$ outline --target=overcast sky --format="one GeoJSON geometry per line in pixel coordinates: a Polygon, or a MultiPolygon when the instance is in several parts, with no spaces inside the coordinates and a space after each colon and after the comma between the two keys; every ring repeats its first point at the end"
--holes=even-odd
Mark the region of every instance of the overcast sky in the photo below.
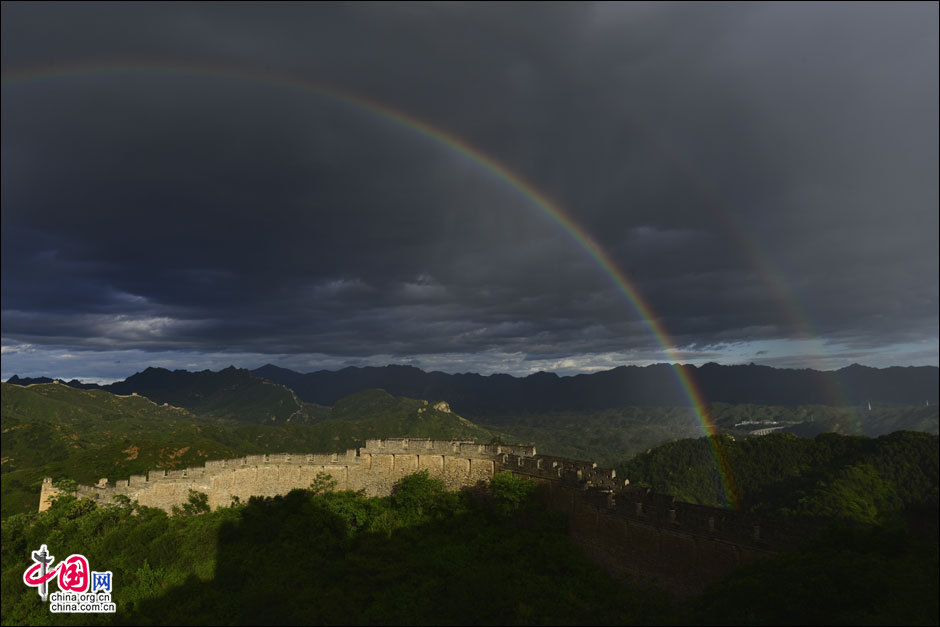
{"type": "Polygon", "coordinates": [[[300,370],[406,362],[428,369],[525,374],[541,369],[567,374],[675,359],[832,369],[855,362],[875,366],[938,364],[938,4],[573,4],[29,3],[2,3],[2,378],[17,373],[110,381],[151,365],[193,369],[275,364],[300,370]],[[583,245],[506,176],[519,178],[552,202],[616,264],[670,336],[675,353],[667,354],[638,311],[583,245]],[[504,176],[402,120],[394,111],[453,137],[505,168],[504,176]]]}

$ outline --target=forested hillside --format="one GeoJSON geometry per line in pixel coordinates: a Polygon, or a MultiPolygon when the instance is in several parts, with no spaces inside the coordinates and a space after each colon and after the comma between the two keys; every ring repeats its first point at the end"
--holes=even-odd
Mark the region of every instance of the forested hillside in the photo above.
{"type": "MultiPolygon", "coordinates": [[[[569,541],[565,519],[546,510],[530,482],[501,474],[488,487],[451,494],[424,474],[406,478],[389,497],[369,499],[360,494],[328,491],[330,479],[324,476],[308,490],[209,511],[198,493],[172,516],[131,503],[105,507],[63,496],[49,512],[36,513],[39,483],[44,476],[91,483],[104,475],[113,479],[157,467],[177,468],[249,453],[342,450],[370,438],[402,436],[506,441],[515,436],[478,426],[453,413],[446,403],[395,397],[381,390],[365,390],[322,409],[312,423],[258,424],[155,403],[145,397],[53,384],[22,386],[3,384],[3,624],[59,624],[67,619],[52,614],[21,581],[29,551],[51,541],[60,555],[79,552],[114,572],[117,615],[73,615],[68,624],[307,624],[461,623],[466,624],[936,624],[937,615],[938,436],[902,431],[874,438],[826,433],[808,439],[785,433],[734,439],[770,422],[818,417],[853,418],[834,407],[712,406],[717,423],[732,433],[670,442],[642,452],[618,467],[618,476],[691,502],[728,507],[726,486],[732,485],[743,509],[763,515],[809,517],[829,528],[805,546],[743,568],[694,599],[677,600],[647,583],[613,579],[588,562],[569,541]]],[[[512,426],[541,447],[577,457],[610,456],[701,427],[687,408],[623,408],[604,412],[496,417],[497,427],[512,426]]]]}
{"type": "Polygon", "coordinates": [[[421,473],[403,479],[390,497],[370,498],[351,492],[329,492],[330,478],[322,477],[308,490],[296,490],[285,496],[252,500],[209,512],[195,493],[189,505],[174,515],[135,505],[96,507],[94,503],[62,496],[46,513],[13,515],[2,522],[2,621],[4,625],[49,624],[233,624],[515,624],[691,624],[937,624],[937,547],[882,528],[832,528],[826,536],[796,552],[761,560],[695,598],[679,600],[647,584],[612,579],[592,564],[568,541],[565,518],[545,510],[531,481],[500,473],[484,488],[449,494],[441,483],[421,473]],[[55,615],[21,579],[30,551],[47,542],[61,555],[80,551],[93,567],[113,571],[116,615],[55,615]]]}
{"type": "Polygon", "coordinates": [[[728,506],[725,489],[728,484],[736,491],[742,508],[752,511],[780,515],[796,515],[847,520],[866,523],[888,523],[903,517],[908,509],[936,513],[938,501],[938,437],[916,432],[897,432],[876,438],[822,434],[813,438],[802,438],[789,434],[775,434],[738,441],[727,435],[671,442],[639,455],[618,467],[618,475],[689,502],[715,506],[728,506]]]}
{"type": "Polygon", "coordinates": [[[326,407],[323,418],[313,424],[286,422],[279,424],[260,424],[197,414],[175,407],[158,405],[141,396],[118,396],[102,390],[82,390],[59,384],[42,384],[25,387],[3,383],[2,388],[2,515],[36,510],[42,477],[65,478],[90,485],[105,476],[113,480],[159,468],[173,469],[200,465],[210,459],[225,459],[253,453],[296,452],[341,452],[376,437],[413,437],[447,439],[472,439],[487,442],[501,435],[477,426],[449,411],[446,405],[436,407],[425,401],[392,397],[383,391],[366,391],[338,402],[335,415],[326,407]]]}
{"type": "MultiPolygon", "coordinates": [[[[443,483],[419,474],[403,479],[391,497],[370,499],[351,492],[323,492],[327,479],[313,489],[208,512],[195,505],[171,518],[161,511],[133,506],[101,508],[66,497],[43,515],[18,515],[3,521],[3,624],[55,624],[56,618],[22,582],[23,559],[41,543],[54,543],[59,553],[82,552],[93,565],[113,570],[118,614],[101,617],[115,624],[539,624],[547,623],[642,624],[654,619],[666,609],[666,593],[617,584],[588,562],[566,538],[564,519],[543,510],[533,495],[534,483],[500,474],[485,491],[445,492],[443,483]]],[[[98,617],[77,615],[69,619],[80,624],[99,622],[98,617]]]]}

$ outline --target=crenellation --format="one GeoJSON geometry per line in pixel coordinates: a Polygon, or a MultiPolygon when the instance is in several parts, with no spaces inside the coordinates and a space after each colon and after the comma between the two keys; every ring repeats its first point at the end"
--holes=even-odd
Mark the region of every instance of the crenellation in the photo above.
{"type": "Polygon", "coordinates": [[[76,489],[76,494],[78,498],[89,498],[93,500],[97,500],[100,495],[100,490],[93,486],[79,485],[76,489]]]}
{"type": "Polygon", "coordinates": [[[391,438],[383,440],[367,440],[365,450],[369,452],[402,453],[423,453],[431,451],[444,454],[461,452],[461,447],[465,445],[477,446],[471,441],[456,440],[452,441],[446,441],[412,438],[391,438]]]}
{"type": "Polygon", "coordinates": [[[671,496],[654,493],[650,490],[627,486],[614,489],[584,488],[575,481],[540,480],[543,497],[553,509],[564,512],[568,517],[570,535],[587,555],[613,573],[620,574],[629,573],[635,578],[653,580],[683,596],[700,592],[705,586],[726,576],[732,569],[756,559],[793,548],[819,531],[818,525],[789,519],[760,518],[751,514],[681,502],[671,496]]]}
{"type": "Polygon", "coordinates": [[[465,457],[478,456],[486,455],[485,449],[485,445],[472,442],[461,442],[458,451],[460,455],[465,457]]]}
{"type": "MultiPolygon", "coordinates": [[[[538,480],[544,500],[568,516],[571,536],[592,559],[614,572],[652,578],[681,594],[694,593],[741,564],[796,545],[819,531],[812,523],[758,517],[750,514],[678,501],[675,497],[630,484],[628,478],[618,478],[616,472],[587,461],[537,454],[534,447],[409,438],[367,441],[365,447],[348,449],[343,453],[280,453],[207,461],[204,466],[175,470],[154,469],[145,475],[135,475],[110,483],[102,477],[95,486],[79,485],[74,494],[105,505],[121,494],[144,505],[169,510],[187,503],[191,489],[206,494],[210,508],[229,506],[235,498],[245,503],[252,497],[282,495],[299,488],[309,488],[320,473],[330,474],[339,490],[363,491],[367,496],[388,496],[398,481],[409,474],[423,469],[452,489],[474,485],[503,470],[538,480]]],[[[41,483],[40,512],[48,508],[52,498],[59,493],[48,477],[41,483]]]]}
{"type": "Polygon", "coordinates": [[[536,449],[534,446],[512,445],[495,445],[495,454],[507,453],[508,454],[527,457],[536,457],[536,449]]]}
{"type": "MultiPolygon", "coordinates": [[[[761,518],[750,514],[678,501],[674,497],[629,484],[629,480],[594,462],[537,454],[534,447],[409,438],[382,440],[367,440],[364,447],[348,449],[343,453],[280,453],[207,461],[204,466],[173,470],[156,469],[110,483],[104,477],[94,486],[79,485],[74,494],[105,505],[121,494],[144,505],[169,510],[187,503],[191,489],[207,494],[210,508],[229,506],[236,497],[243,502],[254,496],[270,497],[310,486],[321,472],[331,475],[339,490],[360,490],[369,496],[387,496],[393,492],[395,484],[404,476],[424,469],[451,489],[472,486],[503,470],[536,479],[549,505],[568,514],[572,536],[594,560],[618,572],[627,569],[640,577],[651,575],[682,593],[697,589],[738,565],[795,545],[817,532],[813,524],[785,519],[761,518]]],[[[42,484],[40,511],[48,508],[52,498],[60,493],[47,477],[42,484]]]]}

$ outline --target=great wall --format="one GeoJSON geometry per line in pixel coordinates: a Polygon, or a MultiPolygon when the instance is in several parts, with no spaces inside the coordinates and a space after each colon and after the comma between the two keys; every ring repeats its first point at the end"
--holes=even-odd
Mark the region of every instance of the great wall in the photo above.
{"type": "MultiPolygon", "coordinates": [[[[188,502],[190,490],[207,494],[210,508],[229,506],[236,498],[244,503],[251,497],[283,495],[294,489],[310,487],[320,473],[327,473],[337,482],[336,490],[362,490],[369,496],[387,496],[402,477],[426,469],[432,477],[441,478],[450,490],[475,485],[504,470],[535,479],[540,485],[540,494],[549,507],[568,516],[570,536],[592,560],[614,573],[652,581],[681,595],[695,594],[739,566],[793,547],[815,534],[818,529],[789,520],[754,516],[746,513],[691,504],[629,484],[613,470],[601,468],[591,462],[537,454],[535,447],[421,439],[368,440],[365,447],[347,450],[344,454],[272,454],[206,462],[205,466],[176,470],[155,470],[110,484],[105,478],[93,486],[79,485],[73,494],[80,498],[89,498],[102,504],[113,502],[118,495],[169,511],[188,502]]],[[[39,508],[42,512],[59,492],[48,477],[43,481],[39,508]]]]}

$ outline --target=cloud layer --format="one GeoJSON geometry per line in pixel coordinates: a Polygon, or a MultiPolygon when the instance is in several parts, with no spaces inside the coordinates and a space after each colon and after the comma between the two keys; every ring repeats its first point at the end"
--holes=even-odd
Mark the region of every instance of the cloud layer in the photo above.
{"type": "Polygon", "coordinates": [[[925,346],[920,363],[938,363],[938,10],[936,4],[751,6],[444,4],[6,4],[3,11],[2,218],[2,320],[4,345],[67,351],[180,351],[187,354],[318,355],[330,363],[389,356],[389,360],[500,365],[499,353],[545,364],[572,358],[586,370],[614,355],[640,361],[663,353],[642,318],[582,246],[520,190],[452,148],[386,116],[297,86],[298,81],[325,86],[401,112],[463,140],[548,196],[606,252],[647,301],[680,350],[714,360],[775,359],[792,365],[796,339],[817,337],[803,364],[822,352],[868,362],[913,359],[903,346],[925,346]]]}

